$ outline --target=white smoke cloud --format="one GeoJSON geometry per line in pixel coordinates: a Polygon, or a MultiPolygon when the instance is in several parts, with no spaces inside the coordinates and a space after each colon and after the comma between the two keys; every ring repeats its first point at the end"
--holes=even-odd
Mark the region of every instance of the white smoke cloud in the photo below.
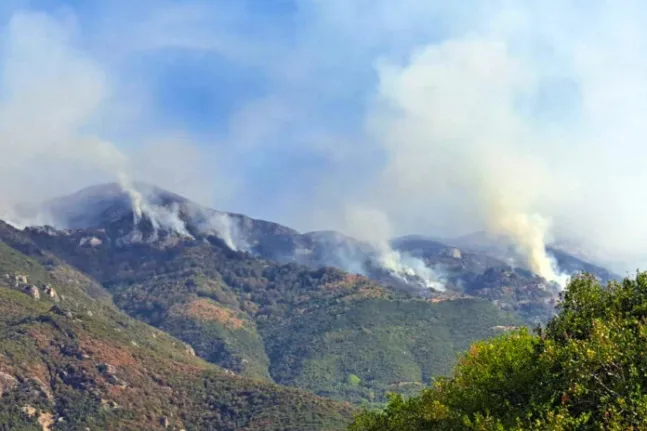
{"type": "Polygon", "coordinates": [[[123,156],[114,146],[81,132],[81,127],[89,121],[107,95],[106,78],[98,66],[71,47],[70,32],[44,14],[14,14],[3,34],[1,50],[3,54],[0,100],[0,153],[0,211],[6,212],[12,204],[26,197],[35,201],[49,196],[52,191],[64,189],[72,185],[79,186],[78,178],[105,178],[105,171],[121,163],[123,156]]]}
{"type": "Polygon", "coordinates": [[[241,231],[238,221],[228,213],[216,212],[214,213],[206,214],[203,222],[197,227],[205,234],[214,234],[224,241],[229,248],[235,251],[249,251],[250,248],[247,240],[241,231]]]}
{"type": "Polygon", "coordinates": [[[429,46],[416,52],[405,66],[381,65],[378,110],[368,125],[390,157],[382,176],[384,189],[390,198],[399,197],[401,216],[429,214],[428,200],[439,201],[444,205],[454,204],[456,209],[444,208],[455,225],[466,219],[471,222],[478,219],[491,234],[507,236],[516,243],[533,271],[552,281],[562,281],[546,252],[547,226],[541,215],[533,215],[543,202],[543,193],[549,193],[553,182],[547,174],[549,167],[529,154],[533,145],[539,144],[531,129],[517,112],[518,98],[534,86],[535,76],[509,55],[506,45],[500,42],[467,39],[429,46]]]}
{"type": "MultiPolygon", "coordinates": [[[[344,230],[351,233],[354,237],[371,245],[376,255],[372,263],[385,270],[396,277],[407,283],[417,283],[419,278],[424,283],[425,287],[444,292],[445,287],[440,276],[420,259],[393,249],[389,242],[393,238],[391,226],[386,214],[380,211],[356,205],[348,205],[345,212],[344,230]]],[[[351,267],[357,266],[357,262],[349,262],[351,267]]]]}
{"type": "MultiPolygon", "coordinates": [[[[386,214],[395,235],[415,233],[451,237],[481,230],[511,236],[527,259],[526,265],[559,282],[562,278],[539,243],[570,244],[619,271],[644,267],[647,260],[644,245],[647,241],[646,203],[636,197],[647,182],[641,160],[647,155],[643,142],[647,129],[641,115],[647,106],[645,73],[647,69],[647,32],[642,25],[647,9],[643,3],[629,0],[616,2],[496,1],[435,2],[423,0],[366,2],[328,1],[299,2],[297,47],[286,56],[276,55],[285,66],[277,70],[285,77],[268,97],[279,105],[293,108],[284,118],[300,118],[309,129],[326,128],[325,142],[310,143],[317,155],[327,156],[332,166],[319,176],[321,187],[311,201],[301,199],[304,207],[338,207],[343,214],[346,202],[361,202],[386,214]],[[346,113],[343,103],[359,105],[375,82],[371,69],[375,63],[378,81],[367,114],[368,137],[341,131],[335,136],[335,126],[314,118],[323,103],[346,113]]],[[[333,225],[343,231],[342,214],[303,217],[303,213],[281,216],[303,230],[333,225]]],[[[274,143],[304,148],[311,136],[283,134],[260,137],[255,155],[274,143]]],[[[257,118],[245,116],[243,130],[262,123],[268,112],[260,112],[257,118]]]]}
{"type": "Polygon", "coordinates": [[[641,161],[644,157],[647,128],[642,118],[647,106],[646,56],[647,34],[640,22],[647,14],[647,8],[638,2],[590,2],[585,10],[572,4],[546,2],[489,3],[478,16],[446,24],[452,29],[440,38],[423,43],[404,58],[389,57],[378,63],[379,82],[373,110],[368,115],[368,130],[386,153],[386,163],[380,179],[367,188],[374,191],[371,204],[387,213],[398,233],[417,232],[449,236],[484,229],[495,235],[508,235],[526,257],[528,268],[561,284],[564,279],[545,250],[545,243],[573,244],[620,272],[645,266],[647,230],[645,201],[638,197],[647,180],[641,161]]]}
{"type": "MultiPolygon", "coordinates": [[[[144,145],[136,149],[129,146],[121,147],[101,137],[100,124],[123,118],[114,109],[124,101],[113,101],[116,78],[108,68],[79,47],[85,42],[80,40],[74,19],[59,19],[45,13],[25,11],[13,13],[2,33],[0,48],[0,154],[0,217],[20,227],[31,224],[58,224],[41,213],[37,219],[25,219],[15,211],[16,204],[35,203],[78,190],[98,182],[117,181],[131,199],[136,220],[146,211],[154,224],[172,224],[180,234],[188,234],[175,214],[152,205],[133,184],[135,180],[144,180],[170,188],[203,203],[212,203],[215,178],[207,167],[211,160],[187,139],[179,135],[157,139],[143,138],[144,145]]],[[[154,138],[162,133],[161,128],[150,135],[154,138]]]]}

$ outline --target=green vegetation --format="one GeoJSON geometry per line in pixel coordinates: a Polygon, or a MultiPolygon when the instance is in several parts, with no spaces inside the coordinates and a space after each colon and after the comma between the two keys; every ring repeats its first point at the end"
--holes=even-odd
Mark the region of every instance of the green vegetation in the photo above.
{"type": "Polygon", "coordinates": [[[12,232],[14,244],[22,244],[32,259],[0,240],[0,430],[41,430],[53,424],[56,430],[100,429],[105,430],[179,429],[194,430],[341,430],[347,425],[354,410],[350,406],[323,399],[306,392],[233,375],[192,355],[185,343],[118,311],[88,278],[40,250],[17,232],[12,232]],[[41,293],[41,299],[33,299],[4,274],[26,276],[30,284],[50,284],[60,296],[57,300],[41,293]]]}
{"type": "Polygon", "coordinates": [[[361,379],[356,375],[354,374],[348,374],[346,381],[347,383],[348,384],[352,386],[357,386],[361,383],[361,379]]]}
{"type": "Polygon", "coordinates": [[[432,377],[449,374],[459,354],[474,341],[496,335],[495,326],[522,324],[519,319],[480,299],[466,299],[438,302],[411,298],[360,276],[352,275],[333,268],[314,269],[294,264],[282,265],[230,250],[220,242],[186,241],[165,249],[142,245],[130,247],[89,249],[78,246],[79,238],[72,236],[37,236],[36,240],[51,252],[98,279],[112,295],[116,305],[131,316],[153,325],[190,344],[199,356],[238,374],[310,390],[319,395],[345,401],[374,403],[385,402],[387,392],[417,393],[432,377]],[[360,383],[349,382],[348,373],[360,378],[360,383]]]}
{"type": "Polygon", "coordinates": [[[432,303],[421,300],[375,298],[344,302],[310,312],[291,316],[281,325],[260,328],[265,337],[268,354],[271,360],[271,373],[277,382],[309,389],[321,395],[358,402],[379,402],[385,400],[387,392],[416,393],[435,376],[448,375],[456,361],[458,353],[468,348],[473,341],[496,335],[493,326],[518,322],[514,317],[504,315],[491,304],[485,301],[469,299],[432,303]],[[358,377],[362,383],[356,384],[348,381],[349,372],[358,377]]]}
{"type": "Polygon", "coordinates": [[[441,378],[418,396],[407,398],[396,394],[384,410],[368,411],[358,416],[350,430],[357,431],[480,430],[647,430],[647,355],[647,273],[639,273],[636,278],[603,286],[591,276],[584,275],[573,280],[563,296],[559,313],[547,326],[532,333],[525,329],[506,334],[498,338],[475,343],[461,359],[451,378],[441,378]]]}

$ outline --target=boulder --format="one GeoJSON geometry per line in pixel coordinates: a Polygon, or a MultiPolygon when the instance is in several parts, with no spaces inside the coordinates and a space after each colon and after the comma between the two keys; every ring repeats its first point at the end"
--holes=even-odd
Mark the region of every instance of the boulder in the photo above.
{"type": "Polygon", "coordinates": [[[33,417],[36,415],[37,411],[34,407],[30,405],[25,405],[27,406],[23,406],[22,411],[29,417],[33,417]]]}
{"type": "Polygon", "coordinates": [[[99,246],[103,244],[103,241],[99,238],[93,236],[91,237],[85,237],[80,240],[79,245],[80,246],[98,247],[99,246]]]}
{"type": "Polygon", "coordinates": [[[55,402],[55,398],[53,393],[50,387],[43,382],[40,378],[36,377],[31,377],[29,380],[36,386],[37,386],[39,391],[45,396],[50,403],[54,403],[55,402]]]}
{"type": "Polygon", "coordinates": [[[43,292],[52,300],[56,302],[60,301],[59,297],[56,291],[49,285],[44,285],[43,288],[43,292]]]}
{"type": "Polygon", "coordinates": [[[41,299],[40,298],[40,292],[38,288],[36,286],[32,285],[28,285],[24,287],[24,292],[28,295],[37,300],[41,299]]]}
{"type": "Polygon", "coordinates": [[[116,367],[110,364],[106,363],[102,363],[97,366],[97,367],[99,371],[105,375],[114,375],[117,371],[116,367]]]}
{"type": "Polygon", "coordinates": [[[195,357],[196,355],[196,353],[194,349],[191,345],[187,344],[186,345],[186,352],[190,355],[195,357]]]}
{"type": "Polygon", "coordinates": [[[448,252],[449,256],[455,259],[462,259],[462,251],[457,248],[451,248],[448,252]]]}
{"type": "Polygon", "coordinates": [[[160,425],[165,428],[167,428],[170,426],[170,422],[168,418],[169,417],[164,416],[160,418],[160,425]]]}

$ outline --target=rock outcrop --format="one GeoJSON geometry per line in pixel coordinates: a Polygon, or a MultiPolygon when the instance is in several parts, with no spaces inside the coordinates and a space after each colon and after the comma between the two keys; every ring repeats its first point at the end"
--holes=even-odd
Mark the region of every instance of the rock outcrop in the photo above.
{"type": "Polygon", "coordinates": [[[9,374],[4,372],[0,372],[0,395],[8,392],[14,389],[18,386],[18,380],[13,376],[9,374]]]}
{"type": "Polygon", "coordinates": [[[56,302],[57,302],[61,301],[56,291],[49,285],[45,285],[44,284],[43,289],[44,294],[52,300],[56,302]]]}
{"type": "Polygon", "coordinates": [[[24,292],[31,297],[36,300],[40,300],[40,292],[38,288],[36,286],[32,285],[26,285],[23,289],[24,292]]]}

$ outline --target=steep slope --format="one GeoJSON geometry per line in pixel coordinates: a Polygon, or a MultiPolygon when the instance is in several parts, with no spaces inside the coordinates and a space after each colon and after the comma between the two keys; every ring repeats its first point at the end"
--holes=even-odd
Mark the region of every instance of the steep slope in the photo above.
{"type": "Polygon", "coordinates": [[[266,346],[271,362],[271,372],[276,381],[294,386],[308,388],[321,395],[355,401],[384,401],[386,393],[393,392],[409,394],[418,391],[434,377],[448,375],[456,361],[457,353],[466,350],[473,341],[487,338],[497,334],[507,325],[519,324],[519,320],[501,313],[491,304],[485,301],[470,299],[433,303],[421,300],[387,300],[383,298],[369,298],[358,300],[342,296],[340,303],[326,309],[314,310],[295,315],[280,325],[266,326],[263,330],[266,346]]]}
{"type": "Polygon", "coordinates": [[[304,392],[237,376],[195,357],[191,348],[173,337],[124,315],[114,307],[98,285],[37,246],[22,233],[0,223],[0,326],[0,430],[68,430],[91,429],[121,430],[162,429],[213,430],[264,430],[343,429],[352,414],[352,408],[304,392]],[[31,258],[17,249],[30,253],[31,258]]]}

